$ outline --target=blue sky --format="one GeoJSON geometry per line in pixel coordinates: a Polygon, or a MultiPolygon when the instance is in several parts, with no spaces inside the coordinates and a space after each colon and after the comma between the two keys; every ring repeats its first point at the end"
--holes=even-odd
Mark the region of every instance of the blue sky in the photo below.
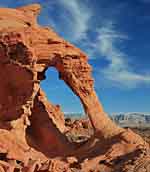
{"type": "MultiPolygon", "coordinates": [[[[3,1],[0,1],[0,6],[5,7],[15,7],[32,3],[40,3],[43,7],[39,20],[39,24],[53,27],[57,33],[86,52],[89,58],[89,62],[93,68],[93,76],[95,80],[95,89],[104,107],[105,111],[110,113],[115,112],[150,112],[150,33],[149,35],[150,27],[150,0],[95,0],[18,0],[7,0],[3,1]]],[[[60,104],[64,112],[79,112],[83,111],[82,107],[79,100],[63,82],[58,80],[57,72],[53,69],[49,69],[47,72],[47,79],[40,84],[46,92],[49,99],[55,104],[60,104]]]]}

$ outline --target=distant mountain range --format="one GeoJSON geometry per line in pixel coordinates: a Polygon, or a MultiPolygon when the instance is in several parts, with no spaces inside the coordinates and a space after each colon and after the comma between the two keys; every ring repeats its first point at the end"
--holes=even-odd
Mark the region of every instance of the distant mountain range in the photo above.
{"type": "MultiPolygon", "coordinates": [[[[150,113],[146,113],[133,112],[129,113],[114,113],[110,115],[109,115],[112,120],[116,123],[123,127],[135,127],[140,128],[138,127],[143,128],[150,128],[150,113]]],[[[77,118],[84,117],[86,116],[82,113],[69,113],[65,114],[66,117],[77,118]]]]}
{"type": "Polygon", "coordinates": [[[123,127],[142,127],[146,128],[149,127],[150,129],[150,113],[140,113],[137,112],[133,113],[117,113],[110,116],[111,119],[118,124],[123,127]]]}

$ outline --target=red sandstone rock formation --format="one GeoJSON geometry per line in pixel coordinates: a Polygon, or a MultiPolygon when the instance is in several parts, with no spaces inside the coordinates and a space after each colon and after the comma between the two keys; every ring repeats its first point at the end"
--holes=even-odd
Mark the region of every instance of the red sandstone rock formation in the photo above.
{"type": "Polygon", "coordinates": [[[91,68],[87,60],[87,56],[80,50],[58,36],[52,29],[39,26],[36,19],[41,7],[37,4],[15,9],[1,8],[0,11],[0,99],[0,171],[7,171],[12,172],[18,169],[24,172],[44,171],[57,172],[65,171],[70,172],[74,170],[87,172],[92,170],[95,171],[99,169],[100,172],[114,172],[126,170],[130,163],[134,160],[133,170],[143,168],[148,169],[149,159],[148,146],[140,137],[129,130],[125,130],[115,125],[105,114],[93,88],[93,79],[91,75],[91,68]],[[50,67],[55,67],[59,74],[60,79],[64,80],[65,82],[80,99],[83,105],[84,109],[90,120],[94,130],[94,136],[87,142],[83,144],[70,143],[65,135],[66,129],[64,122],[63,114],[58,106],[52,105],[47,99],[40,87],[40,81],[45,79],[45,71],[50,67]],[[147,164],[143,165],[144,160],[147,164]],[[138,167],[139,162],[142,164],[138,167]]]}

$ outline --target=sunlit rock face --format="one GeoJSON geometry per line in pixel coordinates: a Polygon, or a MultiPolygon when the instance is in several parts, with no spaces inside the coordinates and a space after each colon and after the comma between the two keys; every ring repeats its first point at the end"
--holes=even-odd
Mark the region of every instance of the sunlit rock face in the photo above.
{"type": "MultiPolygon", "coordinates": [[[[60,172],[65,171],[69,172],[73,169],[87,172],[91,170],[103,169],[106,172],[112,171],[116,168],[123,169],[123,163],[126,164],[127,158],[124,158],[118,166],[114,163],[121,161],[116,158],[128,155],[130,159],[136,156],[136,163],[139,162],[139,157],[142,156],[142,162],[149,162],[148,153],[148,146],[140,137],[129,130],[125,130],[115,125],[107,116],[104,112],[94,90],[94,83],[91,74],[91,66],[88,64],[87,57],[83,52],[57,35],[51,28],[44,28],[39,26],[36,19],[41,7],[37,4],[33,4],[28,6],[16,9],[1,8],[0,11],[0,97],[0,171],[7,171],[11,172],[19,170],[23,172],[45,171],[56,172],[60,172]],[[59,78],[65,81],[65,82],[80,99],[87,114],[90,120],[90,124],[93,128],[94,133],[93,137],[85,143],[79,144],[69,142],[65,134],[69,130],[65,125],[63,113],[59,105],[53,105],[47,100],[46,96],[40,87],[40,81],[45,80],[45,72],[50,67],[55,67],[59,73],[59,78]],[[137,151],[142,150],[145,154],[137,151]]],[[[146,165],[141,168],[150,168],[146,165]]]]}

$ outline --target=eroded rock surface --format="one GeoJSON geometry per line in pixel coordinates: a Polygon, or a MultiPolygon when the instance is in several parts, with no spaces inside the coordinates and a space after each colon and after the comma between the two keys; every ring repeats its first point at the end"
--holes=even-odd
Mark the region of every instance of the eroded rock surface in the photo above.
{"type": "Polygon", "coordinates": [[[95,93],[93,85],[93,79],[91,75],[91,66],[88,64],[87,57],[83,52],[71,44],[61,38],[50,28],[46,28],[39,26],[36,19],[41,7],[37,4],[27,6],[16,9],[1,8],[0,11],[0,98],[0,171],[3,172],[7,171],[12,172],[16,171],[29,172],[43,171],[58,172],[67,171],[65,172],[78,171],[88,172],[93,171],[107,172],[128,171],[137,171],[140,169],[149,171],[149,148],[142,138],[129,130],[125,130],[115,125],[106,115],[95,93]],[[67,138],[65,133],[69,131],[65,124],[63,113],[58,105],[52,105],[47,99],[40,87],[40,83],[45,77],[45,72],[50,67],[55,67],[59,74],[59,78],[65,81],[65,82],[80,99],[83,105],[84,109],[90,120],[94,133],[92,137],[83,143],[70,142],[67,138]],[[133,168],[128,170],[130,162],[133,168]]]}

